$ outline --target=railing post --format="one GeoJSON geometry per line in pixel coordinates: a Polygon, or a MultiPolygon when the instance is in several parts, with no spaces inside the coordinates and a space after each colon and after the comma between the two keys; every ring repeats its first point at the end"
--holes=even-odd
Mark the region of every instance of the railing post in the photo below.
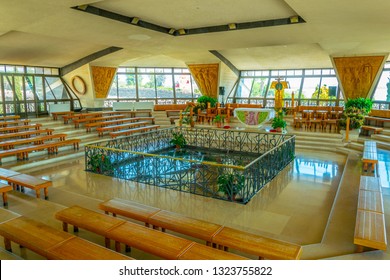
{"type": "Polygon", "coordinates": [[[350,118],[348,117],[346,121],[346,130],[345,141],[348,142],[349,138],[349,132],[350,118]]]}

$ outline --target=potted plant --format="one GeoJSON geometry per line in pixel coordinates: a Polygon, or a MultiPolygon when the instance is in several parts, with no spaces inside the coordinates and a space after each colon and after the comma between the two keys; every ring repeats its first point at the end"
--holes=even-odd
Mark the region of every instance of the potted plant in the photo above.
{"type": "Polygon", "coordinates": [[[184,124],[188,125],[192,127],[196,126],[195,125],[194,117],[190,116],[186,116],[182,118],[182,124],[184,124]]]}
{"type": "Polygon", "coordinates": [[[373,103],[371,99],[367,98],[357,98],[353,99],[348,99],[344,106],[344,110],[339,121],[339,126],[342,131],[341,132],[343,135],[347,125],[347,120],[349,117],[349,129],[352,133],[353,138],[355,138],[351,140],[357,140],[361,127],[364,123],[365,117],[368,115],[372,108],[373,103]]]}
{"type": "Polygon", "coordinates": [[[276,130],[277,132],[281,132],[286,128],[287,124],[283,117],[279,115],[280,116],[274,117],[271,124],[272,128],[276,130]]]}
{"type": "Polygon", "coordinates": [[[202,95],[204,96],[200,96],[197,100],[198,105],[199,104],[204,104],[199,106],[202,110],[206,108],[207,108],[207,103],[210,103],[210,107],[215,107],[218,101],[218,99],[208,96],[202,95]]]}
{"type": "Polygon", "coordinates": [[[217,182],[218,186],[218,192],[222,192],[223,193],[227,196],[228,200],[236,200],[236,195],[243,189],[245,181],[245,177],[242,174],[235,172],[231,173],[224,173],[218,176],[217,182]]]}
{"type": "Polygon", "coordinates": [[[213,120],[213,123],[216,123],[217,127],[222,127],[223,122],[224,118],[224,117],[218,114],[218,115],[215,116],[213,120]]]}
{"type": "Polygon", "coordinates": [[[111,171],[112,169],[112,164],[110,158],[103,154],[99,153],[92,156],[91,157],[89,161],[89,165],[91,166],[91,171],[94,172],[101,174],[105,171],[111,171]]]}
{"type": "Polygon", "coordinates": [[[170,141],[171,144],[175,145],[177,151],[178,150],[179,150],[187,144],[186,140],[183,134],[182,133],[174,132],[172,134],[172,139],[170,141]]]}

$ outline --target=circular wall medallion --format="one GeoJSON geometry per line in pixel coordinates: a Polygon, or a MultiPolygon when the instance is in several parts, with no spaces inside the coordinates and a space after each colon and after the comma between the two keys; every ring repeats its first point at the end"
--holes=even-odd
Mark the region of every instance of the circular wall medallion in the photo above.
{"type": "Polygon", "coordinates": [[[77,75],[73,77],[71,81],[73,89],[77,94],[84,95],[86,92],[87,88],[85,82],[80,76],[77,75]]]}

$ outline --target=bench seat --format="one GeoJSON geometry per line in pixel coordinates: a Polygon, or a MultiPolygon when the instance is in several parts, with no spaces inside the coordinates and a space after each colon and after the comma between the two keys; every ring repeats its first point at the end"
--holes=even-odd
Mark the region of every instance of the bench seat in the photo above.
{"type": "Polygon", "coordinates": [[[169,230],[196,238],[206,241],[207,245],[212,245],[216,244],[220,245],[220,249],[226,249],[230,247],[240,251],[258,256],[262,258],[275,259],[299,259],[301,252],[301,246],[294,244],[264,237],[229,228],[224,226],[192,218],[173,212],[163,210],[132,201],[130,201],[114,198],[99,204],[99,208],[103,210],[107,213],[112,213],[143,222],[147,225],[153,225],[154,228],[160,228],[169,230]]]}
{"type": "Polygon", "coordinates": [[[378,162],[377,150],[376,143],[377,142],[373,141],[366,140],[364,143],[363,154],[362,159],[363,167],[364,171],[368,171],[369,166],[371,166],[371,169],[374,174],[376,166],[376,165],[378,162]]]}
{"type": "Polygon", "coordinates": [[[47,201],[48,197],[48,188],[52,186],[52,182],[51,180],[47,180],[30,175],[26,174],[20,174],[18,175],[12,176],[7,178],[8,183],[12,185],[14,189],[19,187],[23,189],[25,187],[34,190],[36,193],[36,197],[40,199],[40,192],[42,188],[44,193],[44,197],[47,201]]]}
{"type": "Polygon", "coordinates": [[[371,133],[377,134],[381,133],[383,130],[383,128],[382,127],[378,127],[372,126],[365,125],[361,126],[362,133],[363,131],[368,131],[366,132],[368,133],[364,133],[362,134],[367,134],[367,135],[370,133],[367,132],[371,131],[373,132],[371,133]]]}
{"type": "Polygon", "coordinates": [[[0,223],[0,233],[4,238],[5,249],[12,252],[11,241],[16,243],[48,259],[65,260],[131,260],[132,258],[126,256],[70,234],[29,218],[22,216],[0,223]]]}
{"type": "Polygon", "coordinates": [[[137,121],[135,122],[125,123],[114,125],[106,126],[97,128],[96,131],[97,131],[99,136],[103,136],[104,132],[112,132],[127,129],[138,127],[145,126],[149,123],[148,122],[142,121],[137,121]]]}
{"type": "Polygon", "coordinates": [[[217,233],[213,238],[213,242],[225,250],[229,248],[235,249],[243,252],[257,256],[261,259],[284,260],[295,260],[299,259],[302,252],[302,247],[298,245],[286,242],[264,237],[228,227],[225,227],[217,233]]]}
{"type": "Polygon", "coordinates": [[[367,247],[382,250],[387,250],[387,241],[386,234],[385,221],[383,213],[379,213],[375,212],[362,210],[358,209],[357,213],[354,237],[354,244],[358,245],[357,252],[362,252],[364,247],[367,247]]]}
{"type": "Polygon", "coordinates": [[[99,128],[100,127],[104,127],[114,125],[118,125],[126,123],[130,123],[135,122],[139,120],[139,118],[119,118],[121,119],[109,120],[105,120],[96,122],[92,122],[88,123],[85,124],[86,132],[90,132],[93,127],[99,128]]]}
{"type": "Polygon", "coordinates": [[[112,139],[120,136],[126,136],[130,135],[134,133],[139,133],[146,132],[152,130],[157,129],[161,126],[157,125],[151,125],[149,126],[143,126],[141,127],[128,129],[115,131],[116,132],[111,132],[109,133],[112,139]]]}
{"type": "MultiPolygon", "coordinates": [[[[59,220],[63,222],[63,229],[67,231],[69,223],[77,229],[82,228],[104,236],[106,246],[109,246],[111,240],[115,240],[115,247],[116,251],[120,252],[122,243],[127,246],[136,248],[150,254],[152,254],[164,259],[172,259],[189,258],[190,255],[185,256],[185,253],[193,246],[195,242],[162,232],[137,224],[110,216],[77,206],[72,206],[56,213],[55,217],[59,220]]],[[[223,259],[242,260],[247,258],[226,252],[221,252],[209,251],[214,249],[200,244],[191,251],[191,257],[195,259],[204,259],[206,257],[213,260],[218,259],[223,255],[223,259]],[[204,251],[200,250],[204,247],[204,251]],[[198,254],[196,250],[200,251],[198,254]]]]}
{"type": "Polygon", "coordinates": [[[65,140],[67,134],[63,133],[59,133],[61,134],[55,134],[39,136],[35,137],[12,140],[4,141],[0,142],[0,148],[1,146],[4,150],[11,149],[15,148],[16,145],[21,145],[25,144],[34,143],[35,145],[39,144],[43,144],[46,140],[51,140],[56,139],[65,140]]]}
{"type": "Polygon", "coordinates": [[[41,129],[37,130],[30,130],[12,133],[2,134],[0,134],[0,139],[5,139],[22,138],[28,138],[32,136],[32,135],[36,135],[45,134],[50,135],[53,133],[54,129],[41,129]]]}

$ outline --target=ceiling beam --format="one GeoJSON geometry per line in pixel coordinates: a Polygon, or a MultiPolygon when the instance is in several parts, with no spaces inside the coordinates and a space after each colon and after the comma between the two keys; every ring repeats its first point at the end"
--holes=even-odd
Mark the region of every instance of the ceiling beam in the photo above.
{"type": "Polygon", "coordinates": [[[232,70],[237,77],[240,77],[241,71],[236,68],[229,60],[225,58],[222,54],[215,50],[208,51],[217,57],[226,65],[232,70]]]}
{"type": "Polygon", "coordinates": [[[121,50],[123,48],[111,46],[113,47],[111,47],[107,48],[89,55],[76,61],[61,68],[60,69],[60,75],[62,76],[90,62],[99,58],[117,51],[121,50]]]}
{"type": "Polygon", "coordinates": [[[169,27],[160,26],[143,20],[135,16],[131,17],[123,15],[89,5],[71,7],[79,11],[80,11],[114,20],[124,23],[159,32],[173,36],[180,36],[200,34],[216,32],[223,32],[241,30],[255,28],[269,27],[276,26],[294,24],[305,23],[306,21],[298,15],[296,15],[286,18],[266,20],[262,20],[250,22],[236,23],[227,23],[223,25],[201,27],[188,29],[184,28],[176,29],[169,27]]]}

